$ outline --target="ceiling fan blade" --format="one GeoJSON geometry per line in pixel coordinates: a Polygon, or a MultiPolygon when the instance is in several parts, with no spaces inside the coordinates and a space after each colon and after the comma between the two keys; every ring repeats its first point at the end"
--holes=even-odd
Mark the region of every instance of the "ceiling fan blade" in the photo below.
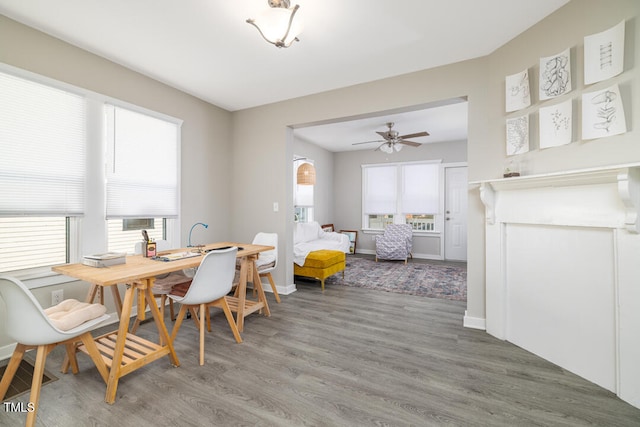
{"type": "Polygon", "coordinates": [[[414,134],[403,135],[399,137],[400,139],[411,138],[421,137],[425,136],[429,136],[429,133],[425,131],[425,132],[414,133],[414,134]]]}
{"type": "Polygon", "coordinates": [[[417,147],[422,145],[422,144],[415,142],[401,139],[397,142],[406,145],[408,145],[413,147],[417,147]]]}
{"type": "Polygon", "coordinates": [[[352,145],[358,145],[371,143],[378,142],[383,142],[383,140],[374,140],[370,141],[367,141],[355,143],[352,143],[352,145]]]}

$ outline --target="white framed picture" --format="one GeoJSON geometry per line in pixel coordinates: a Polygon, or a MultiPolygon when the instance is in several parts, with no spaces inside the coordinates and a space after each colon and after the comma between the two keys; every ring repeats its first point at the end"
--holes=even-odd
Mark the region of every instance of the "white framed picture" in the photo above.
{"type": "Polygon", "coordinates": [[[624,52],[625,20],[613,27],[600,33],[584,37],[584,74],[585,84],[591,84],[608,79],[622,73],[624,65],[624,52]]]}
{"type": "Polygon", "coordinates": [[[507,119],[506,124],[506,154],[509,156],[525,153],[529,151],[529,115],[524,115],[519,117],[507,119]]]}
{"type": "Polygon", "coordinates": [[[568,100],[557,104],[540,108],[539,113],[540,145],[541,149],[560,146],[568,144],[572,142],[572,116],[573,112],[572,107],[572,100],[568,100]]]}
{"type": "Polygon", "coordinates": [[[571,73],[570,48],[567,48],[566,50],[558,54],[540,59],[539,94],[541,100],[550,99],[567,93],[572,90],[571,73]]]}
{"type": "Polygon", "coordinates": [[[523,71],[506,77],[506,98],[505,102],[506,108],[506,112],[511,112],[523,109],[531,105],[530,87],[528,70],[523,71]]]}
{"type": "Polygon", "coordinates": [[[623,105],[618,84],[602,90],[582,94],[582,139],[593,139],[611,136],[621,134],[627,131],[623,105]]]}

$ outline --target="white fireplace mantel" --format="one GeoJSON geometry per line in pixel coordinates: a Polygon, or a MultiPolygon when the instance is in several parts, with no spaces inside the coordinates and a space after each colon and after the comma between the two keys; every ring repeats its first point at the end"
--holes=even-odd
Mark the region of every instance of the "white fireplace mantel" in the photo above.
{"type": "MultiPolygon", "coordinates": [[[[496,192],[538,189],[549,187],[599,186],[607,184],[616,184],[620,201],[625,207],[623,223],[630,232],[640,233],[640,163],[629,164],[594,168],[525,176],[473,182],[471,184],[480,184],[480,197],[486,209],[486,219],[489,224],[495,223],[496,192]]],[[[587,205],[594,200],[584,200],[587,205]]],[[[609,223],[614,219],[608,218],[609,223]]]]}
{"type": "Polygon", "coordinates": [[[636,407],[640,407],[640,208],[640,163],[611,166],[473,182],[479,186],[480,196],[486,210],[485,236],[486,244],[486,330],[490,334],[518,345],[613,392],[636,407]]]}

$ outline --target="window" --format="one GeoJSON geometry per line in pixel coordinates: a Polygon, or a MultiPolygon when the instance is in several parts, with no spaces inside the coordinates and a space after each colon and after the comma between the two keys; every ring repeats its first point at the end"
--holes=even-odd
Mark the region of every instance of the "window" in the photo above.
{"type": "Polygon", "coordinates": [[[108,250],[116,252],[132,252],[136,242],[141,240],[141,229],[146,229],[150,237],[156,240],[165,238],[164,228],[165,220],[178,217],[178,168],[179,126],[175,123],[112,105],[106,105],[107,138],[107,197],[106,214],[108,222],[108,250]],[[134,222],[140,226],[132,226],[134,222]]]}
{"type": "Polygon", "coordinates": [[[440,162],[413,162],[408,163],[369,165],[363,165],[362,195],[363,217],[363,229],[381,230],[385,229],[387,225],[395,223],[406,223],[411,225],[414,231],[435,231],[436,216],[440,205],[439,177],[440,173],[440,162]]]}
{"type": "Polygon", "coordinates": [[[68,258],[67,247],[68,222],[66,217],[0,217],[0,273],[58,264],[66,263],[68,258]]]}
{"type": "MultiPolygon", "coordinates": [[[[178,234],[180,121],[94,93],[5,65],[0,63],[0,189],[0,272],[8,272],[22,279],[51,275],[50,266],[67,262],[78,262],[82,255],[112,250],[132,252],[136,241],[142,240],[140,232],[130,225],[134,219],[153,221],[154,227],[147,230],[152,238],[169,240],[170,244],[179,245],[175,238],[178,234]]],[[[54,283],[39,281],[34,287],[54,283]]]]}
{"type": "Polygon", "coordinates": [[[178,135],[179,129],[177,124],[119,107],[106,105],[107,125],[107,199],[106,214],[108,219],[117,218],[150,218],[161,217],[174,218],[178,216],[178,190],[177,181],[178,135]]]}
{"type": "Polygon", "coordinates": [[[294,162],[293,172],[294,194],[294,213],[296,222],[313,222],[314,190],[314,185],[297,185],[297,169],[304,163],[309,163],[313,164],[313,161],[305,158],[297,158],[294,162]]]}
{"type": "Polygon", "coordinates": [[[9,74],[0,72],[0,168],[0,271],[6,272],[62,263],[68,261],[68,239],[70,218],[84,215],[86,127],[86,102],[82,96],[9,74]]]}
{"type": "Polygon", "coordinates": [[[108,244],[108,251],[129,253],[133,252],[136,243],[142,240],[141,229],[147,230],[148,236],[155,241],[165,239],[165,220],[161,218],[150,219],[146,219],[147,225],[143,228],[126,228],[125,223],[127,219],[112,219],[107,221],[108,227],[108,234],[107,238],[108,244]]]}

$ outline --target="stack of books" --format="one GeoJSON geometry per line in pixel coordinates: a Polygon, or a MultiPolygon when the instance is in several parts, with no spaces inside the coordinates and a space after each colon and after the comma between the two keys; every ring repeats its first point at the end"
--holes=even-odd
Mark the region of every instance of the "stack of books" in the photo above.
{"type": "Polygon", "coordinates": [[[92,255],[88,255],[84,256],[82,260],[82,264],[93,267],[101,268],[126,263],[126,253],[107,252],[107,253],[92,255]]]}

